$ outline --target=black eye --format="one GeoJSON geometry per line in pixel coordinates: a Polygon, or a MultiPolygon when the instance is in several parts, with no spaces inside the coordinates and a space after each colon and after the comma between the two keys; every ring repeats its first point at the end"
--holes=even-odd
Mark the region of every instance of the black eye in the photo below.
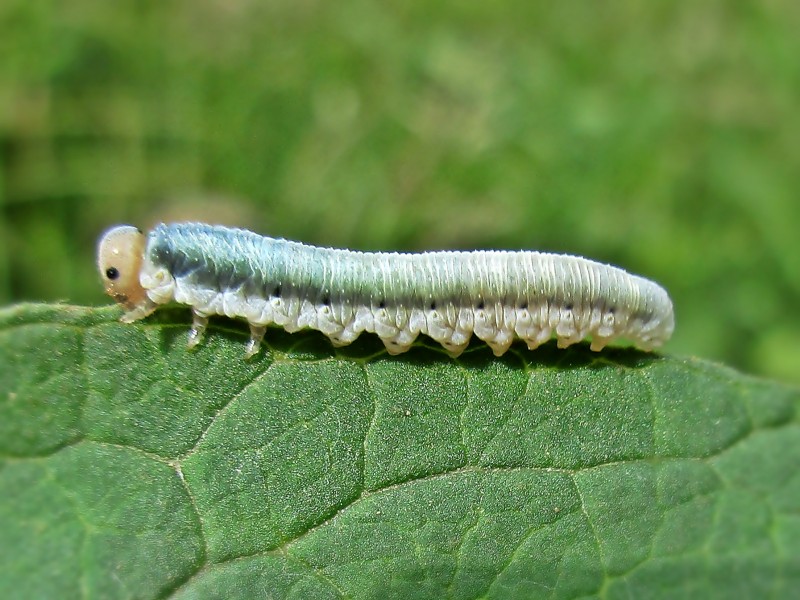
{"type": "Polygon", "coordinates": [[[107,269],[105,273],[108,279],[113,280],[117,279],[120,275],[118,270],[114,267],[111,267],[107,269]]]}

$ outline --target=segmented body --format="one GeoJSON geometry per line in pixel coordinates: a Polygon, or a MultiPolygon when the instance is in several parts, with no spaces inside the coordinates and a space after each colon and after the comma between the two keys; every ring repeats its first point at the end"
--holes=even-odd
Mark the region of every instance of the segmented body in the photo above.
{"type": "Polygon", "coordinates": [[[516,336],[532,349],[555,336],[561,348],[591,336],[593,350],[599,350],[615,338],[626,338],[645,351],[660,345],[670,337],[674,324],[672,304],[666,292],[653,282],[613,267],[578,257],[527,251],[430,252],[417,254],[369,253],[314,247],[295,242],[264,237],[248,231],[200,224],[158,225],[147,237],[139,280],[152,307],[138,311],[144,315],[156,305],[172,301],[192,306],[198,320],[215,314],[246,318],[254,332],[249,353],[256,351],[265,326],[275,324],[291,332],[305,328],[320,330],[337,346],[351,343],[363,332],[376,333],[393,355],[407,350],[419,334],[429,335],[456,356],[466,348],[473,333],[490,345],[496,355],[504,354],[516,336]]]}

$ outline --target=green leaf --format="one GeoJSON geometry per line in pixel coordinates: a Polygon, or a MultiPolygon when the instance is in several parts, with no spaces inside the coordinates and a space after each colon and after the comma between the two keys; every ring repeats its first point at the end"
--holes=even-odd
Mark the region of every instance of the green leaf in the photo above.
{"type": "Polygon", "coordinates": [[[187,311],[167,309],[136,325],[118,324],[119,310],[48,306],[19,306],[0,312],[0,598],[585,598],[786,597],[796,595],[800,580],[800,390],[747,377],[708,362],[613,349],[594,355],[584,345],[561,352],[551,344],[532,353],[519,346],[498,360],[479,342],[456,361],[431,344],[391,358],[371,335],[344,350],[333,350],[319,334],[269,331],[266,349],[253,361],[243,361],[245,327],[227,319],[215,321],[203,346],[186,351],[187,311]]]}

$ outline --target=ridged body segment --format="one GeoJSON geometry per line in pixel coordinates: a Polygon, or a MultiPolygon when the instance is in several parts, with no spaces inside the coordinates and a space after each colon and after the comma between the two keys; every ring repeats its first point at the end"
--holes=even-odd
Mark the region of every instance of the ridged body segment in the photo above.
{"type": "Polygon", "coordinates": [[[141,282],[153,302],[160,303],[171,300],[191,305],[199,315],[221,314],[244,318],[254,326],[279,325],[290,331],[308,327],[322,331],[337,345],[349,344],[363,331],[378,333],[392,354],[406,350],[420,332],[430,336],[456,355],[464,349],[473,333],[487,342],[498,355],[504,352],[516,336],[533,348],[555,336],[561,348],[591,336],[594,350],[621,336],[648,350],[665,342],[674,326],[671,300],[659,285],[616,268],[578,257],[527,251],[430,252],[417,254],[369,253],[314,247],[295,242],[265,237],[243,230],[198,224],[158,225],[148,236],[141,282]],[[167,283],[151,276],[154,272],[168,273],[167,283]]]}

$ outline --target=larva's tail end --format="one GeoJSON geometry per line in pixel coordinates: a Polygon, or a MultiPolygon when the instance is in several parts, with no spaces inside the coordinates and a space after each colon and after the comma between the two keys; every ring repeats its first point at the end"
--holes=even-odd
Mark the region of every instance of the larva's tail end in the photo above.
{"type": "MultiPolygon", "coordinates": [[[[105,233],[98,244],[97,261],[98,268],[105,287],[105,292],[117,302],[127,308],[129,312],[126,316],[139,314],[150,302],[139,280],[145,245],[145,235],[133,226],[116,226],[105,233]]],[[[135,320],[142,317],[132,317],[128,320],[135,320]]]]}
{"type": "Polygon", "coordinates": [[[666,339],[659,337],[646,337],[648,338],[637,340],[635,343],[636,348],[642,351],[647,352],[652,352],[662,347],[665,343],[666,339]]]}

